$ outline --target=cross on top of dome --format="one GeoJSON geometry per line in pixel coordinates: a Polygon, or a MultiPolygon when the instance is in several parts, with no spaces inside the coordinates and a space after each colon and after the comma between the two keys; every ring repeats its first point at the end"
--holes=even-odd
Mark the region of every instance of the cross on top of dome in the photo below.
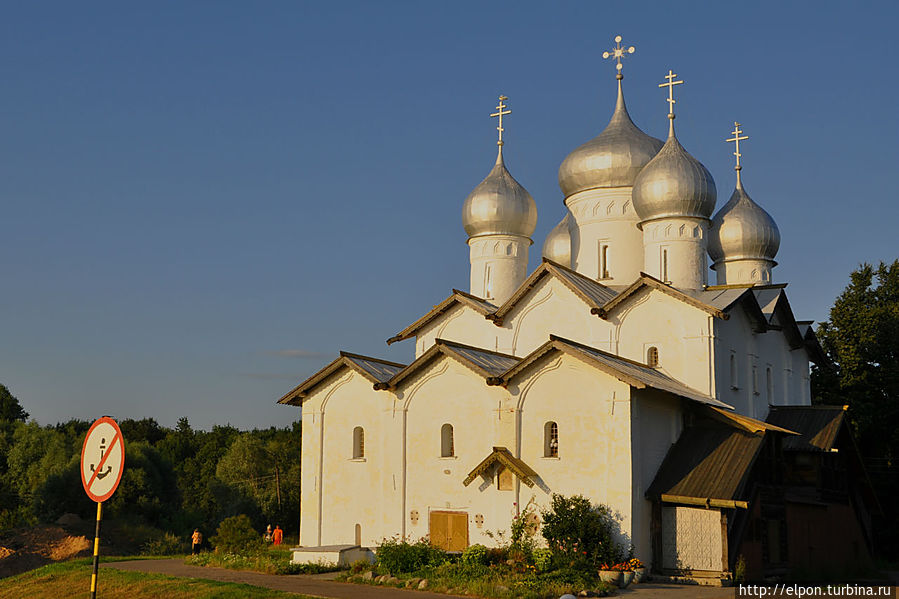
{"type": "Polygon", "coordinates": [[[502,102],[509,98],[501,94],[499,97],[499,103],[496,108],[497,112],[490,115],[492,117],[498,117],[498,124],[497,128],[498,132],[498,139],[497,146],[503,146],[504,144],[502,137],[504,129],[502,125],[503,121],[503,116],[506,115],[511,114],[511,110],[504,110],[507,106],[502,102]]]}
{"type": "Polygon", "coordinates": [[[623,78],[621,71],[623,67],[621,60],[628,54],[633,54],[635,51],[635,47],[631,46],[626,48],[621,46],[622,36],[618,35],[614,39],[616,46],[609,51],[603,52],[602,58],[606,59],[611,58],[615,59],[617,63],[616,65],[617,73],[616,78],[620,80],[623,78]]]}
{"type": "Polygon", "coordinates": [[[740,123],[734,121],[735,128],[732,133],[734,137],[724,140],[727,142],[735,142],[735,150],[734,154],[736,158],[736,164],[735,168],[737,175],[737,186],[741,188],[741,172],[742,168],[740,160],[742,155],[739,150],[739,144],[741,140],[747,140],[749,136],[740,136],[743,132],[740,128],[740,123]]]}

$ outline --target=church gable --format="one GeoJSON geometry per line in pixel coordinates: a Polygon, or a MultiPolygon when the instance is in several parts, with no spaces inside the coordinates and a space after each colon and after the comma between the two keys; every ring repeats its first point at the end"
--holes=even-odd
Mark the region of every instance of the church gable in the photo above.
{"type": "Polygon", "coordinates": [[[498,307],[486,300],[453,288],[452,294],[446,299],[433,307],[430,311],[395,335],[387,340],[388,345],[416,336],[420,336],[426,331],[439,331],[434,336],[440,336],[439,330],[444,323],[457,317],[461,314],[469,311],[478,317],[483,318],[495,312],[498,307]]]}
{"type": "Polygon", "coordinates": [[[346,371],[352,371],[357,373],[371,384],[376,384],[387,380],[403,369],[406,365],[357,354],[341,351],[339,357],[298,385],[279,399],[277,403],[282,404],[299,406],[303,404],[308,395],[323,385],[327,385],[345,375],[346,371]]]}

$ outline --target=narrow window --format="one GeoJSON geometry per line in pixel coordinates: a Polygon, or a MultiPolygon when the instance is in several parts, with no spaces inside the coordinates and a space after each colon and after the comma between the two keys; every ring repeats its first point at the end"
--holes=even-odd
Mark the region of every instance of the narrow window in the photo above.
{"type": "Polygon", "coordinates": [[[353,458],[356,459],[364,458],[365,455],[364,450],[364,431],[362,427],[355,427],[353,431],[353,458]]]}
{"type": "Polygon", "coordinates": [[[361,525],[358,523],[356,523],[354,529],[354,535],[355,545],[360,546],[361,546],[361,525]]]}
{"type": "Polygon", "coordinates": [[[769,365],[766,369],[766,390],[767,400],[769,404],[773,404],[773,396],[774,392],[773,385],[774,385],[773,380],[772,370],[769,365]]]}
{"type": "Polygon", "coordinates": [[[737,364],[736,355],[732,352],[730,356],[730,373],[731,389],[738,389],[737,364]]]}
{"type": "Polygon", "coordinates": [[[606,279],[610,277],[609,270],[609,264],[608,260],[609,246],[606,244],[600,244],[600,259],[599,278],[606,279]]]}
{"type": "Polygon", "coordinates": [[[454,443],[453,426],[447,422],[441,428],[441,457],[454,457],[454,443]]]}
{"type": "Polygon", "coordinates": [[[647,356],[646,360],[649,367],[654,367],[658,366],[659,360],[659,352],[657,347],[653,346],[648,348],[647,352],[647,356]]]}
{"type": "Polygon", "coordinates": [[[667,249],[662,249],[662,256],[661,273],[663,282],[668,283],[668,253],[667,249]]]}
{"type": "Polygon", "coordinates": [[[558,426],[556,422],[550,421],[545,424],[544,431],[544,457],[558,457],[558,426]]]}
{"type": "Polygon", "coordinates": [[[491,265],[487,265],[485,269],[485,279],[484,283],[485,295],[485,299],[493,299],[492,287],[492,283],[491,272],[492,268],[491,265]]]}
{"type": "Polygon", "coordinates": [[[759,389],[758,373],[758,369],[756,365],[752,365],[752,384],[753,394],[758,395],[760,394],[759,389]]]}

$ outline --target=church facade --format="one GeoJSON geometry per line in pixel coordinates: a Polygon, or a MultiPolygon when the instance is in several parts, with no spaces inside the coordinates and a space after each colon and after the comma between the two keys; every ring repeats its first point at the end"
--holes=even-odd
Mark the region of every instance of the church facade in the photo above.
{"type": "Polygon", "coordinates": [[[493,168],[462,204],[471,268],[469,291],[457,290],[387,341],[414,345],[414,360],[404,365],[346,352],[278,400],[302,408],[301,546],[356,545],[375,548],[384,537],[428,538],[451,551],[477,543],[490,546],[529,500],[546,507],[552,494],[581,495],[610,507],[618,519],[620,540],[656,570],[706,572],[716,576],[732,570],[739,526],[756,505],[759,463],[780,452],[782,440],[798,432],[766,421],[772,408],[810,406],[809,361],[823,358],[809,322],[795,320],[783,285],[772,277],[780,236],[772,217],[750,198],[742,184],[739,142],[747,138],[735,126],[736,184],[730,199],[716,213],[717,187],[709,171],[679,144],[674,127],[675,74],[668,71],[669,133],[665,142],[645,134],[632,121],[624,100],[620,62],[629,52],[618,44],[609,55],[618,63],[616,106],[606,129],[570,153],[559,167],[559,183],[565,197],[566,215],[543,242],[543,262],[528,275],[528,255],[537,218],[536,201],[510,174],[503,157],[503,117],[510,113],[500,96],[498,154],[493,168]],[[708,282],[710,258],[717,281],[708,282]]]}

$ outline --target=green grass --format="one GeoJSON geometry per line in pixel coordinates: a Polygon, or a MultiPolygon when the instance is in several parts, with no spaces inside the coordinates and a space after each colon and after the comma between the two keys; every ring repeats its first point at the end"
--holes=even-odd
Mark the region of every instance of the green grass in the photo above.
{"type": "MultiPolygon", "coordinates": [[[[308,596],[266,589],[249,585],[173,577],[157,574],[123,571],[105,568],[100,570],[98,581],[98,595],[104,599],[193,599],[314,599],[308,596]]],[[[89,598],[92,567],[92,557],[52,564],[12,577],[0,580],[0,599],[19,599],[23,597],[65,597],[69,599],[89,598]]]]}
{"type": "Polygon", "coordinates": [[[314,574],[338,570],[339,568],[317,564],[290,564],[292,554],[290,550],[271,547],[242,554],[207,552],[189,556],[185,560],[186,564],[196,566],[211,566],[237,570],[246,570],[270,574],[290,575],[295,574],[314,574]]]}

